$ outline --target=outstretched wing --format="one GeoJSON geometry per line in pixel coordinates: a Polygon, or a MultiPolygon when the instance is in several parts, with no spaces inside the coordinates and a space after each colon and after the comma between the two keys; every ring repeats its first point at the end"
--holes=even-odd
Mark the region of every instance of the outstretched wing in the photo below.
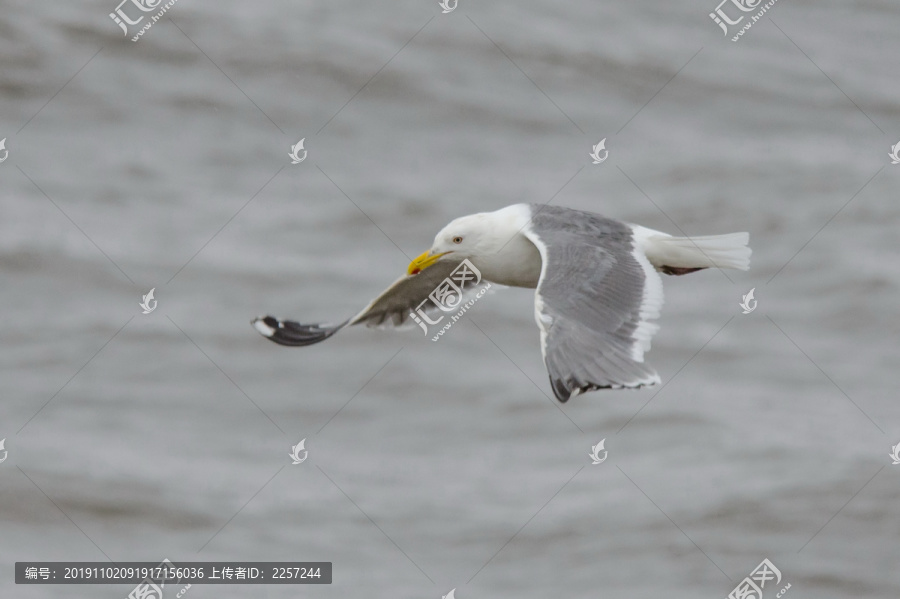
{"type": "Polygon", "coordinates": [[[649,320],[658,317],[663,300],[661,279],[642,252],[629,225],[582,211],[575,220],[570,209],[532,207],[534,217],[522,232],[538,249],[542,258],[541,276],[535,294],[535,318],[541,333],[542,351],[554,394],[561,403],[582,392],[604,388],[634,388],[659,382],[659,376],[644,360],[643,353],[650,348],[650,340],[658,327],[649,320]]]}
{"type": "MultiPolygon", "coordinates": [[[[264,336],[277,343],[289,346],[305,346],[320,342],[332,336],[346,326],[363,323],[369,326],[377,326],[386,324],[401,325],[407,321],[414,310],[460,266],[461,261],[442,259],[415,275],[406,275],[400,278],[355,316],[338,325],[314,324],[303,324],[288,320],[280,320],[272,316],[258,317],[252,321],[254,328],[264,336]]],[[[420,308],[427,312],[437,310],[436,306],[431,302],[427,302],[420,308]]],[[[477,280],[468,280],[462,288],[468,288],[475,284],[477,280]]]]}

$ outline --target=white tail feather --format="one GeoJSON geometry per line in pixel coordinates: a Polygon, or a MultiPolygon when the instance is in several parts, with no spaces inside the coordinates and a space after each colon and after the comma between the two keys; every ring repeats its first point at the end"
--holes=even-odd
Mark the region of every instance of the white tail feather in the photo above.
{"type": "Polygon", "coordinates": [[[687,237],[676,237],[654,231],[645,237],[644,249],[649,261],[658,269],[666,266],[681,268],[707,268],[712,267],[748,270],[752,251],[747,245],[749,241],[749,234],[744,232],[705,236],[687,237]]]}

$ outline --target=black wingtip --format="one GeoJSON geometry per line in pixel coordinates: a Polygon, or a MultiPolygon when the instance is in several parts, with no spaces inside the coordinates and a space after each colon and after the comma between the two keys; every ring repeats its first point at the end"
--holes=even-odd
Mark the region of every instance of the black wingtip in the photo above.
{"type": "Polygon", "coordinates": [[[339,325],[331,326],[315,324],[306,325],[292,321],[281,321],[271,316],[254,318],[251,322],[252,326],[265,337],[278,344],[286,346],[307,346],[323,341],[333,335],[347,324],[346,322],[339,325]]]}
{"type": "MultiPolygon", "coordinates": [[[[551,375],[550,379],[551,387],[557,400],[561,403],[565,403],[572,397],[593,391],[618,388],[609,384],[602,385],[591,383],[582,383],[570,379],[566,381],[558,378],[554,379],[551,375]]],[[[623,388],[636,388],[642,386],[641,384],[636,387],[620,387],[623,388]]]]}
{"type": "Polygon", "coordinates": [[[556,398],[561,403],[566,403],[569,399],[571,395],[571,392],[562,380],[558,378],[553,378],[551,375],[550,380],[551,387],[556,398]]]}

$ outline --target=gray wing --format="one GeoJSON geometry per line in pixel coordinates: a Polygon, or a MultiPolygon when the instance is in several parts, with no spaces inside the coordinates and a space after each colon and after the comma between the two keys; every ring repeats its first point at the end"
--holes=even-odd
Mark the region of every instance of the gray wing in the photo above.
{"type": "Polygon", "coordinates": [[[562,402],[579,393],[604,388],[634,388],[659,382],[659,377],[653,368],[645,363],[643,354],[650,347],[650,339],[658,327],[649,320],[657,317],[663,300],[661,279],[641,251],[636,250],[632,229],[629,225],[585,212],[548,207],[542,210],[532,209],[536,214],[522,233],[537,246],[543,260],[541,276],[535,294],[535,317],[541,333],[543,355],[555,396],[562,402]]]}
{"type": "MultiPolygon", "coordinates": [[[[441,260],[415,275],[406,275],[400,278],[355,316],[337,325],[313,324],[304,324],[289,320],[281,320],[272,316],[259,317],[250,322],[255,329],[264,336],[276,343],[289,346],[303,346],[318,343],[332,336],[346,326],[363,323],[369,326],[377,326],[385,324],[400,325],[408,321],[412,312],[461,265],[461,261],[447,260],[441,260]]],[[[420,308],[427,313],[438,309],[433,302],[427,301],[420,308]]],[[[468,280],[463,289],[469,288],[480,280],[480,274],[477,280],[468,280]]]]}

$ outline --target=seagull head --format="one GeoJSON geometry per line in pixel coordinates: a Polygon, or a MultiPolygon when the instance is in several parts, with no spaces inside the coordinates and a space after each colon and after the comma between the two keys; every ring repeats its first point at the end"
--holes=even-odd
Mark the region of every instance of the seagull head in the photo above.
{"type": "Polygon", "coordinates": [[[414,275],[431,266],[446,256],[454,260],[460,261],[464,259],[495,252],[496,233],[492,228],[491,213],[481,213],[457,218],[447,225],[436,235],[431,249],[421,254],[410,263],[408,269],[408,275],[414,275]]]}

